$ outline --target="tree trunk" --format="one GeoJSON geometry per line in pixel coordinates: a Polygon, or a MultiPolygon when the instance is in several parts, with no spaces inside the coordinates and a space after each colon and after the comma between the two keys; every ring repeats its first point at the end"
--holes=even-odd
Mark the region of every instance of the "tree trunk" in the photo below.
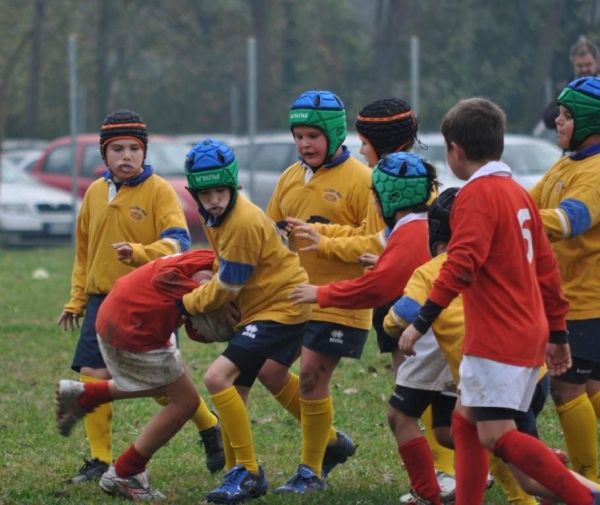
{"type": "Polygon", "coordinates": [[[34,11],[32,27],[32,42],[30,64],[30,73],[29,88],[27,100],[27,108],[26,135],[30,138],[36,138],[39,116],[40,71],[42,62],[42,47],[43,31],[45,16],[45,0],[36,0],[34,6],[34,11]]]}

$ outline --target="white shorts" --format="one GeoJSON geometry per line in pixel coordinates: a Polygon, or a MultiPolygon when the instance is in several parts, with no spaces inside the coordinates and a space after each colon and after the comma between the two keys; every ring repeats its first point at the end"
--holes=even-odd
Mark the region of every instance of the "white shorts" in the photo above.
{"type": "Polygon", "coordinates": [[[184,374],[184,366],[180,352],[174,344],[174,339],[171,340],[172,345],[146,352],[132,352],[114,347],[104,341],[101,336],[97,335],[99,347],[112,379],[119,390],[130,392],[154,389],[168,385],[174,382],[184,374]]]}
{"type": "Polygon", "coordinates": [[[464,355],[459,368],[460,381],[459,386],[460,400],[462,405],[469,407],[485,407],[506,408],[524,412],[528,410],[532,399],[539,375],[539,367],[533,368],[511,365],[479,357],[464,355]]]}
{"type": "Polygon", "coordinates": [[[456,393],[456,388],[444,354],[443,354],[431,329],[430,329],[415,344],[415,355],[407,357],[397,370],[396,383],[397,385],[414,389],[456,393]]]}

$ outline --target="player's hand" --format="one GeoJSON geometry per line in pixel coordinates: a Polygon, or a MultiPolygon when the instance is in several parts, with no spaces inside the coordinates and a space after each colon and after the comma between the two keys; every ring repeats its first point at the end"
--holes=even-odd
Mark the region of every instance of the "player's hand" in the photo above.
{"type": "Polygon", "coordinates": [[[63,311],[59,317],[58,322],[57,320],[57,325],[61,326],[65,331],[70,330],[72,331],[76,328],[80,328],[80,319],[83,315],[70,312],[63,311]]]}
{"type": "Polygon", "coordinates": [[[364,253],[366,254],[362,254],[359,258],[359,263],[363,266],[367,267],[375,265],[379,257],[380,256],[372,253],[364,253]]]}
{"type": "Polygon", "coordinates": [[[571,368],[572,364],[571,354],[569,344],[558,344],[548,343],[546,350],[546,363],[550,373],[553,376],[561,375],[571,368]]]}
{"type": "Polygon", "coordinates": [[[422,334],[416,330],[414,326],[411,323],[404,331],[399,339],[398,346],[402,353],[408,356],[415,355],[414,346],[418,340],[422,337],[422,334]]]}
{"type": "Polygon", "coordinates": [[[321,238],[320,234],[311,224],[306,223],[294,226],[294,237],[298,240],[304,240],[309,242],[309,244],[299,248],[298,250],[303,252],[312,251],[317,251],[319,242],[321,238]]]}
{"type": "Polygon", "coordinates": [[[117,252],[117,259],[122,262],[128,262],[132,260],[133,256],[133,249],[131,245],[127,242],[117,242],[112,244],[112,246],[117,252]]]}
{"type": "Polygon", "coordinates": [[[235,327],[239,322],[241,318],[241,314],[238,307],[236,303],[232,301],[221,307],[215,312],[218,322],[226,326],[235,327]]]}
{"type": "Polygon", "coordinates": [[[317,293],[318,287],[314,285],[301,284],[294,288],[288,298],[294,303],[316,303],[317,299],[317,293]]]}

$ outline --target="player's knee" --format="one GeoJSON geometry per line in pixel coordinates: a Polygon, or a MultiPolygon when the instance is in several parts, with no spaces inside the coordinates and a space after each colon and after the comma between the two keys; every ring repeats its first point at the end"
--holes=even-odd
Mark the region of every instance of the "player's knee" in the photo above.
{"type": "Polygon", "coordinates": [[[317,387],[319,380],[320,375],[317,369],[310,369],[301,371],[300,376],[300,392],[301,396],[306,396],[314,392],[317,387]]]}
{"type": "Polygon", "coordinates": [[[388,425],[392,432],[395,433],[398,428],[399,422],[399,412],[395,409],[393,407],[389,407],[387,414],[387,417],[388,425]]]}
{"type": "Polygon", "coordinates": [[[211,367],[205,373],[203,379],[204,383],[209,391],[213,394],[225,388],[224,381],[225,383],[224,376],[219,371],[211,367]]]}

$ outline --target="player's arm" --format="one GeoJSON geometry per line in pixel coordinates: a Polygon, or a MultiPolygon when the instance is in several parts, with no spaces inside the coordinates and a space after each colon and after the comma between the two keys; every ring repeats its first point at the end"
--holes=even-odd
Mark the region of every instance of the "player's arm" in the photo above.
{"type": "MultiPolygon", "coordinates": [[[[593,180],[584,180],[584,173],[582,177],[574,179],[572,186],[568,187],[558,206],[550,209],[540,209],[545,230],[551,241],[565,240],[582,234],[595,225],[600,221],[600,176],[593,180]]],[[[532,198],[536,201],[535,187],[531,194],[532,198]]]]}
{"type": "Polygon", "coordinates": [[[181,205],[173,188],[166,183],[162,186],[158,186],[159,189],[154,197],[156,201],[154,218],[155,224],[155,229],[159,231],[157,240],[149,244],[133,243],[129,242],[131,249],[131,254],[125,257],[123,261],[134,266],[140,266],[160,257],[189,250],[191,244],[191,240],[181,205]]]}

